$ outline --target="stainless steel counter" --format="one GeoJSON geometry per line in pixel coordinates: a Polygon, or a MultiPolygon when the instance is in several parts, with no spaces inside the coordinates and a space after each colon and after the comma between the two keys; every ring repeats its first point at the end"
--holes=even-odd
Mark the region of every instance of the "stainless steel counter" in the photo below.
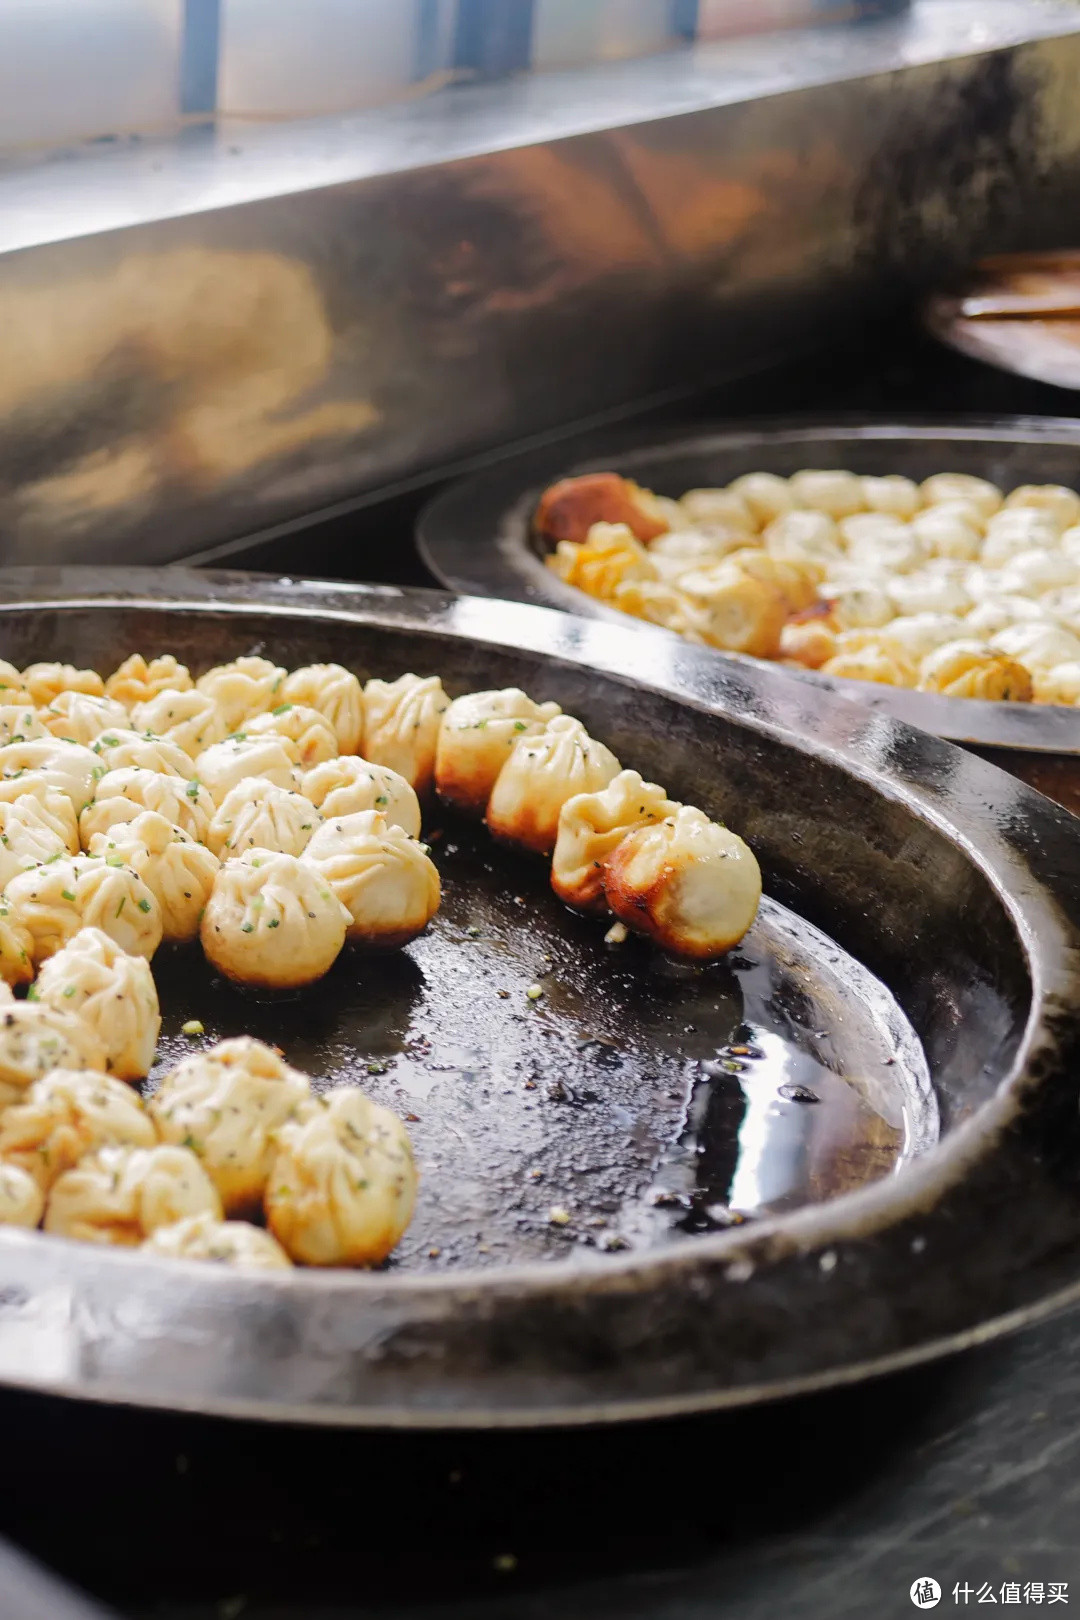
{"type": "Polygon", "coordinates": [[[0,175],[0,550],[3,560],[168,560],[573,421],[618,414],[750,369],[818,340],[983,249],[1055,240],[1080,200],[1080,10],[1039,0],[921,0],[908,17],[861,27],[704,46],[645,61],[444,91],[395,108],[306,125],[193,131],[175,144],[113,143],[0,175]]]}

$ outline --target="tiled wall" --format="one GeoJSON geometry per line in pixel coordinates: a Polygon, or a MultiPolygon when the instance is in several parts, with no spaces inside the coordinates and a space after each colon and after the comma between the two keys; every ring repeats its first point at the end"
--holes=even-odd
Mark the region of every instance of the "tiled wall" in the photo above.
{"type": "Polygon", "coordinates": [[[673,41],[674,9],[668,0],[599,0],[596,4],[584,5],[578,0],[535,0],[532,36],[532,66],[538,69],[572,66],[585,62],[651,54],[669,49],[673,41]]]}
{"type": "Polygon", "coordinates": [[[178,118],[220,111],[246,117],[293,118],[343,111],[393,97],[439,73],[489,77],[526,70],[570,67],[664,51],[698,37],[850,16],[854,10],[899,11],[909,0],[0,0],[0,151],[175,127],[178,118]]]}
{"type": "Polygon", "coordinates": [[[180,93],[178,76],[185,0],[0,0],[0,149],[63,141],[102,134],[155,129],[176,122],[180,93]]]}
{"type": "Polygon", "coordinates": [[[224,0],[221,8],[219,106],[227,113],[300,117],[346,110],[378,100],[448,65],[453,41],[453,5],[443,0],[303,0],[224,0]]]}

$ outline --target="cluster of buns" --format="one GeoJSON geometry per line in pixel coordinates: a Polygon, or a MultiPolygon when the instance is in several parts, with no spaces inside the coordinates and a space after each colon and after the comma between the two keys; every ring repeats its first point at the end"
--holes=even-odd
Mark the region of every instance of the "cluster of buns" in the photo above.
{"type": "Polygon", "coordinates": [[[196,1055],[168,1074],[146,1108],[132,1086],[150,1073],[162,1020],[150,962],[161,942],[200,942],[212,966],[235,981],[270,989],[302,987],[327,972],[347,940],[378,949],[402,946],[425,928],[440,904],[439,877],[420,835],[420,794],[430,786],[440,719],[449,703],[437,679],[361,682],[339,665],[315,665],[289,672],[261,657],[240,658],[194,679],[174,658],[132,656],[108,678],[64,664],[0,665],[0,1223],[39,1225],[62,1235],[250,1266],[370,1264],[381,1260],[406,1229],[417,1181],[405,1126],[353,1087],[314,1097],[307,1079],[247,1037],[196,1055]],[[269,1230],[226,1218],[262,1210],[269,1230]]]}
{"type": "Polygon", "coordinates": [[[482,815],[494,837],[551,859],[551,885],[565,903],[584,912],[612,913],[619,921],[679,956],[706,961],[726,953],[745,935],[755,917],[761,896],[761,871],[744,841],[696,808],[671,801],[662,788],[621,767],[614,755],[554,703],[536,704],[520,689],[472,693],[451,703],[442,720],[433,776],[439,797],[468,815],[482,815]]]}
{"type": "Polygon", "coordinates": [[[704,644],[852,678],[961,697],[1073,705],[1080,702],[1080,495],[1061,486],[1020,486],[1007,494],[986,480],[958,473],[939,473],[918,484],[897,474],[871,478],[844,471],[805,470],[789,478],[750,472],[725,488],[692,490],[677,501],[657,495],[611,473],[566,479],[545,492],[535,516],[538,533],[554,547],[546,561],[560,578],[634,616],[659,624],[704,644]]]}
{"type": "Polygon", "coordinates": [[[186,1058],[166,1074],[148,1104],[106,1064],[120,1050],[127,1076],[146,1072],[160,1019],[146,960],[122,955],[105,935],[91,928],[50,959],[35,986],[39,1000],[6,1003],[0,1013],[0,1064],[11,1099],[0,1114],[0,1222],[34,1227],[68,1239],[146,1249],[161,1255],[224,1262],[248,1268],[367,1265],[383,1260],[403,1234],[412,1212],[417,1177],[404,1123],[351,1086],[315,1096],[307,1076],[287,1066],[274,1050],[248,1037],[227,1040],[186,1058]],[[47,1064],[20,1026],[19,1014],[55,1008],[74,986],[76,1013],[61,1013],[59,1061],[47,1064]],[[70,1035],[82,1014],[91,1032],[81,1043],[70,1035]],[[131,993],[134,1005],[116,1014],[111,1004],[131,993]]]}
{"type": "Polygon", "coordinates": [[[556,703],[536,703],[519,689],[472,693],[451,702],[437,677],[360,681],[337,664],[288,671],[261,657],[243,657],[194,679],[174,658],[132,656],[110,678],[62,664],[0,665],[0,1224],[40,1225],[57,1235],[251,1267],[376,1264],[403,1235],[413,1208],[417,1176],[404,1123],[351,1086],[321,1095],[274,1050],[244,1036],[195,1053],[167,1073],[146,1105],[134,1087],[151,1073],[162,1019],[150,962],[162,941],[200,943],[212,966],[235,981],[270,989],[304,987],[327,971],[348,939],[366,947],[397,948],[418,936],[439,908],[440,879],[421,835],[420,799],[434,791],[448,806],[484,820],[497,839],[552,858],[552,886],[570,906],[610,914],[680,955],[706,960],[726,952],[751,926],[762,891],[756,859],[740,838],[627,769],[556,703]]]}
{"type": "Polygon", "coordinates": [[[402,945],[424,929],[440,903],[438,873],[420,841],[419,795],[428,785],[440,717],[448,702],[438,680],[360,681],[339,665],[315,665],[289,672],[264,658],[244,657],[205,672],[197,681],[171,655],[149,661],[135,654],[109,678],[63,665],[0,666],[0,925],[0,973],[11,982],[23,980],[85,925],[100,927],[123,951],[151,958],[159,943],[199,940],[213,967],[237,982],[273,989],[303,987],[327,972],[348,940],[376,947],[402,945]]]}

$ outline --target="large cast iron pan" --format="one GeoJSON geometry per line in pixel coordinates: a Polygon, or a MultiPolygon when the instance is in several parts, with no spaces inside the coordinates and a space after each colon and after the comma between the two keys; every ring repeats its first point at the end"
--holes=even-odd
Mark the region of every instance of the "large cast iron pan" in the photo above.
{"type": "Polygon", "coordinates": [[[350,1077],[410,1115],[424,1185],[415,1223],[390,1267],[374,1274],[301,1272],[264,1278],[65,1243],[30,1232],[0,1231],[0,1380],[61,1393],[217,1412],[336,1423],[442,1425],[583,1421],[741,1403],[897,1367],[1028,1319],[1080,1288],[1080,1135],[1076,1091],[1080,823],[982,761],[774,670],[724,661],[660,633],[468,598],[222,574],[62,569],[0,574],[0,650],[17,663],[50,655],[107,668],[132,649],[171,650],[195,667],[260,649],[286,663],[335,658],[364,673],[441,672],[451,692],[511,683],[562,702],[631,764],[743,830],[760,856],[769,897],[759,922],[732,959],[704,970],[677,966],[638,944],[604,946],[602,924],[572,917],[553,902],[542,871],[431,812],[427,822],[446,885],[446,904],[430,934],[396,957],[345,957],[321,987],[293,1000],[258,1000],[215,982],[196,952],[161,953],[155,965],[166,1011],[164,1060],[189,1047],[178,1026],[201,1017],[209,1039],[247,1030],[275,1042],[325,1082],[350,1077]]]}
{"type": "MultiPolygon", "coordinates": [[[[789,475],[802,467],[840,467],[867,474],[901,473],[919,480],[944,469],[974,473],[1010,488],[1025,482],[1052,482],[1080,488],[1080,421],[1036,417],[899,424],[779,422],[735,430],[672,435],[655,442],[614,441],[610,449],[591,447],[585,459],[550,450],[519,457],[450,487],[426,508],[418,522],[419,549],[435,576],[451,589],[524,601],[619,623],[627,616],[561,581],[544,565],[542,549],[532,533],[532,518],[540,492],[558,476],[611,467],[664,494],[677,496],[689,488],[725,484],[749,469],[789,475]]],[[[1080,712],[1050,706],[961,700],[801,672],[796,676],[946,738],[972,746],[1073,809],[1080,810],[1080,712]]]]}

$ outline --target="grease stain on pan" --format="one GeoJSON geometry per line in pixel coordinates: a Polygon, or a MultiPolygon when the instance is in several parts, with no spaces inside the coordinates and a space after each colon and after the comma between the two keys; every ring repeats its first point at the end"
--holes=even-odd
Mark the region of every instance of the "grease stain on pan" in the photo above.
{"type": "Polygon", "coordinates": [[[318,1077],[318,1085],[355,1082],[408,1118],[422,1176],[417,1212],[391,1265],[416,1269],[573,1257],[602,1263],[604,1251],[640,1247],[831,1197],[889,1174],[938,1139],[937,1107],[920,1044],[888,990],[824,935],[768,899],[740,950],[707,968],[674,962],[640,940],[605,946],[603,920],[568,913],[550,892],[544,866],[495,847],[484,833],[448,822],[432,848],[445,885],[443,907],[429,932],[405,951],[382,957],[347,951],[323,983],[295,998],[259,999],[213,978],[197,950],[162,951],[154,963],[166,1019],[157,1073],[197,1045],[179,1030],[189,1017],[204,1022],[207,1042],[246,1031],[283,1048],[289,1060],[318,1077]]]}

